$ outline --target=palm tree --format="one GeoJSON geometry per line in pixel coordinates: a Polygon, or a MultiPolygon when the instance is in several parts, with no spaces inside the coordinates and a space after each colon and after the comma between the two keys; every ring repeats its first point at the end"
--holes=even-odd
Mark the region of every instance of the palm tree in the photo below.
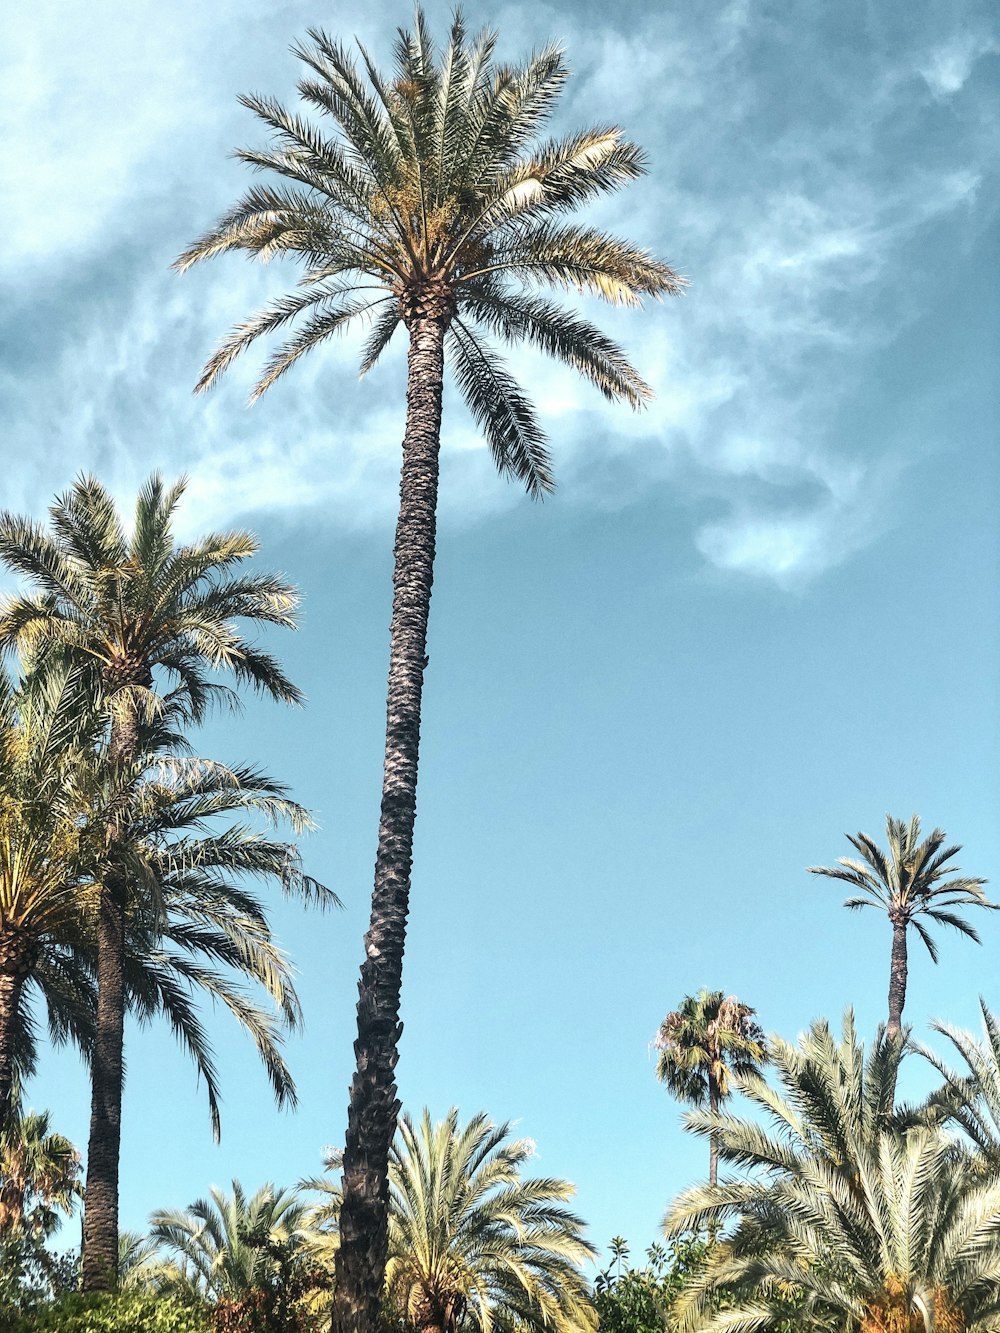
{"type": "MultiPolygon", "coordinates": [[[[383,1299],[393,1312],[412,1333],[490,1333],[490,1329],[576,1333],[597,1327],[588,1285],[578,1265],[595,1258],[596,1250],[582,1235],[583,1222],[565,1207],[575,1187],[557,1178],[522,1178],[521,1168],[536,1150],[530,1139],[510,1140],[510,1124],[495,1125],[481,1112],[463,1126],[454,1107],[435,1125],[426,1109],[418,1126],[405,1113],[400,1119],[389,1162],[390,1197],[389,1242],[383,1299]]],[[[317,1226],[341,1213],[341,1186],[322,1179],[303,1182],[303,1186],[324,1191],[330,1201],[313,1215],[317,1226]]],[[[331,1154],[327,1165],[340,1168],[341,1154],[331,1154]]]]}
{"type": "Polygon", "coordinates": [[[14,1110],[12,1091],[16,1075],[27,1076],[34,1068],[34,1042],[30,1024],[25,1024],[21,1003],[25,986],[36,978],[49,999],[50,1030],[56,1039],[71,1030],[78,1034],[92,1027],[86,987],[65,984],[75,976],[72,961],[87,909],[97,894],[96,884],[86,868],[87,815],[92,797],[94,725],[81,701],[79,673],[51,671],[19,691],[0,670],[0,1131],[14,1110]],[[51,966],[57,957],[67,959],[64,967],[51,966]]]}
{"type": "MultiPolygon", "coordinates": [[[[713,1113],[719,1110],[722,1101],[730,1095],[731,1075],[745,1076],[756,1073],[768,1057],[763,1030],[752,1020],[755,1010],[722,992],[703,989],[696,996],[686,996],[679,1007],[665,1017],[654,1040],[658,1055],[656,1074],[676,1099],[693,1106],[701,1106],[706,1102],[713,1113]]],[[[715,1137],[710,1135],[710,1185],[717,1183],[718,1153],[715,1137]]]]}
{"type": "Polygon", "coordinates": [[[962,848],[958,845],[944,847],[946,833],[939,828],[921,842],[921,822],[915,814],[908,823],[886,815],[887,854],[867,834],[845,835],[862,859],[842,857],[834,867],[808,867],[810,873],[831,877],[848,883],[860,892],[845,901],[844,906],[854,910],[872,906],[886,912],[892,927],[887,1034],[892,1037],[899,1035],[906,994],[908,962],[908,929],[912,924],[935,964],[938,959],[938,948],[920,916],[940,925],[948,925],[979,944],[979,934],[954,908],[972,905],[995,910],[1000,905],[987,900],[983,888],[987,880],[962,875],[958,866],[949,863],[962,848]]]}
{"type": "Polygon", "coordinates": [[[170,1258],[158,1271],[159,1280],[171,1290],[215,1301],[239,1299],[264,1286],[273,1269],[266,1247],[257,1242],[264,1236],[273,1244],[302,1240],[307,1230],[308,1203],[297,1190],[277,1190],[271,1182],[263,1185],[249,1198],[239,1180],[233,1180],[231,1195],[213,1186],[207,1199],[199,1199],[186,1210],[159,1209],[151,1215],[151,1237],[170,1258]]]}
{"type": "MultiPolygon", "coordinates": [[[[273,941],[264,907],[248,881],[271,881],[287,894],[322,908],[340,902],[334,894],[303,873],[297,847],[237,824],[219,828],[219,818],[253,815],[275,824],[284,818],[298,833],[312,825],[304,809],[288,799],[284,787],[252,768],[161,756],[152,761],[140,757],[134,773],[113,774],[127,788],[117,856],[128,868],[129,882],[146,890],[130,894],[126,909],[124,970],[125,1006],[142,1023],[165,1015],[205,1082],[215,1135],[219,1137],[219,1088],[209,1040],[198,1016],[194,992],[206,993],[229,1010],[254,1041],[280,1104],[295,1104],[294,1083],[281,1056],[281,1026],[296,1027],[301,1017],[287,958],[273,941]],[[278,1007],[277,1017],[265,1010],[244,987],[245,980],[258,984],[278,1007]]],[[[7,885],[16,890],[0,899],[0,947],[16,909],[19,938],[31,944],[24,977],[10,1009],[0,1006],[0,1028],[17,1074],[30,1073],[34,1066],[32,989],[39,991],[47,1004],[50,1031],[56,1040],[74,1039],[89,1062],[93,1054],[95,884],[101,880],[101,843],[108,807],[121,808],[119,796],[98,754],[78,750],[76,766],[54,765],[46,741],[56,728],[28,727],[41,772],[53,779],[52,810],[72,790],[73,857],[57,861],[52,842],[15,843],[7,885]]],[[[34,796],[14,810],[23,825],[44,800],[34,796]]]]}
{"type": "Polygon", "coordinates": [[[848,1012],[839,1043],[824,1020],[814,1024],[796,1047],[774,1038],[768,1044],[781,1089],[770,1089],[759,1074],[735,1079],[761,1116],[747,1121],[722,1113],[691,1112],[687,1125],[699,1134],[717,1134],[723,1159],[752,1171],[748,1177],[687,1191],[676,1200],[663,1222],[667,1236],[735,1219],[734,1229],[711,1250],[705,1270],[693,1279],[674,1308],[681,1329],[755,1332],[780,1328],[853,1328],[865,1333],[991,1332],[1000,1316],[1000,1291],[995,1276],[1000,1265],[1000,1176],[983,1177],[951,1138],[926,1124],[904,1129],[895,1115],[893,1098],[902,1046],[880,1033],[867,1056],[848,1012]]]}
{"type": "Polygon", "coordinates": [[[49,1236],[58,1225],[57,1210],[70,1214],[82,1192],[79,1182],[80,1156],[73,1144],[63,1136],[52,1131],[50,1112],[22,1112],[17,1097],[0,1136],[0,1238],[21,1234],[29,1234],[39,1239],[49,1236]]]}
{"type": "MultiPolygon", "coordinates": [[[[274,659],[243,637],[234,621],[292,626],[297,595],[287,583],[271,575],[232,575],[230,571],[257,551],[257,542],[247,533],[216,534],[182,547],[173,540],[172,520],[186,483],[166,487],[154,474],[138,494],[132,533],[127,535],[110,494],[94,478],[82,477],[50,507],[52,533],[28,519],[0,513],[0,559],[37,589],[34,595],[8,597],[0,607],[0,649],[13,647],[42,662],[70,660],[87,669],[109,718],[108,762],[128,772],[140,751],[140,728],[160,707],[154,684],[158,671],[173,679],[193,721],[200,720],[213,696],[234,694],[208,679],[206,668],[226,667],[239,679],[276,698],[295,703],[301,696],[274,659]]],[[[101,883],[97,916],[97,1008],[92,1066],[93,1094],[87,1172],[83,1267],[83,1289],[102,1290],[113,1284],[117,1252],[123,1031],[125,1007],[124,952],[127,888],[121,869],[111,868],[101,883]]],[[[118,842],[122,812],[109,810],[107,845],[118,842]]]]}
{"type": "Polygon", "coordinates": [[[209,359],[197,388],[207,389],[255,339],[293,324],[295,332],[272,354],[253,392],[256,399],[310,349],[361,321],[372,325],[362,354],[361,373],[371,370],[401,323],[408,337],[408,377],[394,571],[383,791],[371,917],[359,989],[356,1075],[352,1083],[344,1159],[343,1241],[338,1257],[336,1322],[341,1333],[376,1327],[387,1244],[387,1159],[399,1109],[393,1073],[398,1053],[400,984],[409,898],[427,626],[434,564],[444,359],[447,351],[456,381],[503,474],[519,478],[534,497],[553,488],[549,456],[536,413],[487,337],[530,343],[581,372],[608,398],[641,407],[651,392],[613,341],[575,313],[535,293],[542,283],[628,305],[682,290],[682,281],[666,264],[601,231],[561,221],[561,216],[643,174],[646,164],[640,149],[607,126],[540,143],[538,135],[568,75],[561,53],[549,46],[520,67],[494,64],[495,35],[487,31],[468,42],[461,14],[456,12],[445,51],[436,52],[418,8],[413,33],[400,32],[393,75],[385,78],[362,47],[363,77],[344,47],[319,30],[294,51],[308,69],[298,88],[306,104],[330,120],[333,136],[266,97],[241,98],[274,135],[272,148],[238,153],[249,166],[276,174],[281,183],[255,187],[177,260],[178,269],[235,250],[263,260],[286,254],[306,266],[298,288],[237,326],[209,359]]]}

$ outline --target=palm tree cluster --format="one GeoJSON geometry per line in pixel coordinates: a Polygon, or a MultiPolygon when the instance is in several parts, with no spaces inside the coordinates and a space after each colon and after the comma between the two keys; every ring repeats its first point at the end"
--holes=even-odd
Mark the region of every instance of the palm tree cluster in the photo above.
{"type": "Polygon", "coordinates": [[[922,1108],[900,1108],[895,1101],[897,1073],[905,1048],[883,1028],[866,1054],[848,1012],[838,1041],[825,1021],[817,1021],[795,1046],[773,1037],[768,1049],[779,1087],[771,1087],[760,1073],[735,1076],[734,1084],[758,1112],[752,1119],[710,1110],[690,1112],[686,1123],[694,1133],[717,1137],[721,1158],[744,1172],[728,1180],[687,1190],[676,1199],[663,1222],[666,1235],[674,1237],[704,1226],[730,1228],[714,1246],[704,1269],[687,1287],[673,1310],[679,1329],[761,1331],[793,1325],[802,1329],[850,1328],[863,1333],[931,1333],[935,1330],[995,1330],[1000,1324],[1000,1174],[995,1163],[947,1127],[970,1116],[979,1122],[978,1103],[995,1095],[997,1070],[984,1049],[967,1037],[957,1043],[971,1061],[958,1098],[935,1093],[922,1108]]]}
{"type": "MultiPolygon", "coordinates": [[[[437,1124],[426,1109],[418,1122],[402,1115],[391,1151],[389,1254],[381,1302],[383,1326],[419,1333],[587,1333],[596,1329],[596,1313],[582,1265],[595,1256],[579,1218],[566,1206],[574,1188],[562,1179],[523,1176],[522,1168],[535,1152],[531,1140],[512,1138],[510,1124],[495,1124],[482,1112],[463,1124],[454,1108],[437,1124]]],[[[130,1237],[123,1253],[123,1281],[128,1285],[209,1309],[217,1327],[227,1328],[233,1315],[246,1321],[232,1327],[316,1329],[329,1326],[334,1259],[341,1243],[338,1223],[342,1206],[342,1153],[328,1153],[326,1174],[283,1190],[267,1183],[250,1196],[236,1180],[230,1192],[215,1189],[186,1209],[154,1211],[148,1238],[130,1237]]]]}
{"type": "Polygon", "coordinates": [[[301,834],[312,821],[281,785],[256,768],[192,757],[184,729],[201,721],[214,698],[237,699],[214,675],[220,667],[275,698],[294,702],[300,695],[275,660],[243,636],[238,623],[291,625],[296,593],[278,577],[232,572],[257,549],[248,533],[219,534],[184,546],[174,542],[171,524],[185,484],[167,487],[154,475],[138,495],[131,534],[127,532],[107,491],[94,479],[83,477],[51,507],[49,528],[6,513],[0,516],[0,559],[29,585],[0,604],[0,647],[16,657],[16,674],[0,676],[0,1127],[23,1125],[14,1087],[36,1066],[36,1001],[43,1001],[54,1041],[75,1041],[90,1064],[93,1089],[85,1197],[83,1281],[86,1290],[115,1285],[118,1247],[118,1189],[125,1015],[165,1017],[204,1078],[214,1131],[219,1132],[218,1081],[209,1038],[198,1012],[199,993],[226,1006],[256,1045],[279,1103],[295,1101],[295,1086],[281,1053],[282,1031],[298,1024],[300,1013],[288,959],[274,942],[258,886],[272,883],[298,898],[325,906],[333,896],[304,872],[295,843],[256,830],[286,824],[301,834]]]}
{"type": "MultiPolygon", "coordinates": [[[[273,938],[263,891],[273,888],[321,908],[338,900],[305,872],[295,840],[312,825],[307,811],[260,768],[197,756],[189,736],[215,702],[237,703],[235,684],[293,705],[302,695],[252,633],[295,627],[298,594],[284,578],[244,571],[258,544],[243,531],[177,544],[172,525],[185,485],[149,478],[127,526],[101,483],[84,476],[52,504],[48,525],[0,513],[0,559],[26,586],[0,604],[0,1232],[45,1236],[81,1190],[77,1152],[21,1107],[19,1085],[36,1067],[41,1006],[53,1041],[78,1045],[92,1072],[81,1271],[86,1294],[121,1286],[210,1311],[215,1331],[317,1328],[332,1316],[336,1333],[593,1333],[599,1317],[581,1267],[595,1256],[564,1180],[521,1174],[534,1146],[486,1117],[401,1118],[395,1078],[436,532],[445,366],[504,475],[538,499],[554,488],[553,463],[537,412],[495,344],[529,345],[582,375],[606,399],[640,410],[653,392],[618,344],[577,310],[582,297],[632,307],[683,291],[684,279],[637,245],[575,219],[579,210],[642,176],[646,155],[616,126],[601,124],[557,137],[544,133],[569,75],[561,50],[547,45],[518,65],[498,62],[493,31],[470,36],[458,11],[440,49],[417,8],[412,32],[400,30],[389,73],[317,28],[298,46],[300,111],[258,94],[240,99],[270,138],[236,155],[264,178],[176,260],[179,271],[228,253],[300,264],[297,286],[235,326],[208,359],[196,389],[208,390],[257,340],[279,335],[251,396],[266,393],[308,352],[360,324],[362,375],[372,370],[401,328],[408,359],[393,577],[383,778],[371,913],[358,989],[356,1057],[343,1150],[328,1159],[336,1174],[289,1189],[213,1190],[185,1211],[157,1211],[148,1238],[118,1234],[118,1198],[126,1016],[166,1019],[204,1081],[213,1131],[220,1134],[218,1073],[198,1000],[219,1002],[251,1037],[280,1105],[297,1097],[281,1044],[301,1016],[290,963],[273,938]]],[[[629,1289],[643,1308],[643,1326],[739,1333],[784,1328],[880,1333],[1000,1333],[1000,1026],[984,1004],[985,1044],[942,1024],[965,1068],[925,1052],[945,1081],[919,1108],[896,1105],[911,926],[937,961],[931,926],[946,925],[978,941],[963,908],[991,908],[982,879],[961,874],[941,829],[924,838],[916,818],[887,820],[887,852],[863,832],[849,838],[858,856],[811,872],[849,883],[848,908],[880,908],[892,924],[888,1024],[866,1053],[848,1016],[839,1042],[820,1021],[796,1045],[764,1036],[751,1007],[720,990],[685,997],[656,1034],[657,1077],[688,1106],[687,1127],[709,1140],[709,1182],[679,1196],[664,1222],[674,1248],[649,1250],[652,1281],[629,1283],[627,1242],[618,1236],[600,1290],[609,1301],[629,1289]],[[752,1102],[753,1119],[727,1110],[734,1091],[752,1102]],[[743,1173],[720,1181],[720,1160],[743,1173]]]]}

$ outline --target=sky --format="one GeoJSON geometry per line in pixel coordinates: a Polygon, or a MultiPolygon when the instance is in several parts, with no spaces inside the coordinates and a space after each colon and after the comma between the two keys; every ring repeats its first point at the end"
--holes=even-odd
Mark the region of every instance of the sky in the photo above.
{"type": "MultiPolygon", "coordinates": [[[[785,1037],[852,1004],[867,1034],[884,1014],[890,930],[884,918],[844,912],[836,884],[804,872],[850,852],[844,832],[884,833],[884,816],[916,813],[963,845],[962,869],[1000,881],[997,537],[998,185],[1000,23],[987,0],[917,0],[910,4],[725,3],[611,6],[537,2],[467,6],[469,27],[496,27],[505,59],[557,40],[573,72],[552,129],[617,123],[649,152],[649,175],[589,215],[671,263],[691,283],[684,296],[640,311],[588,306],[586,313],[624,343],[657,399],[636,416],[532,354],[510,354],[550,436],[559,490],[539,505],[499,478],[453,387],[445,390],[440,534],[431,620],[399,1083],[408,1110],[487,1112],[535,1141],[537,1173],[568,1178],[598,1247],[620,1233],[640,1257],[674,1192],[706,1174],[707,1154],[655,1077],[651,1041],[664,1014],[701,986],[736,994],[785,1037]]],[[[248,1189],[317,1173],[323,1147],[343,1144],[362,935],[367,923],[381,775],[391,569],[405,367],[399,346],[362,382],[352,342],[321,348],[249,410],[254,354],[207,397],[190,392],[205,359],[228,327],[295,282],[297,271],[227,258],[176,276],[169,264],[237,198],[248,178],[230,151],[267,138],[236,96],[260,91],[294,105],[298,63],[288,48],[312,26],[364,41],[384,64],[406,5],[322,6],[316,0],[66,4],[39,0],[0,17],[0,188],[4,202],[0,314],[1,507],[38,517],[79,472],[94,472],[127,508],[149,472],[189,476],[179,534],[248,525],[261,539],[260,569],[279,569],[303,590],[302,627],[270,641],[308,697],[299,711],[249,698],[241,718],[213,718],[195,741],[202,754],[256,762],[289,784],[321,826],[302,845],[308,871],[337,891],[346,908],[322,917],[276,901],[275,929],[295,963],[307,1023],[286,1047],[301,1103],[295,1113],[275,1111],[249,1044],[222,1014],[209,1018],[223,1079],[223,1142],[213,1145],[203,1089],[165,1031],[128,1029],[121,1224],[142,1230],[153,1207],[180,1207],[238,1176],[248,1189]]],[[[979,994],[996,1008],[999,920],[979,912],[983,946],[948,936],[937,968],[913,947],[906,1016],[925,1039],[933,1017],[974,1027],[979,994]]],[[[28,1098],[82,1147],[88,1132],[88,1084],[73,1052],[47,1051],[28,1098]]],[[[450,9],[434,0],[426,13],[443,36],[450,9]]]]}

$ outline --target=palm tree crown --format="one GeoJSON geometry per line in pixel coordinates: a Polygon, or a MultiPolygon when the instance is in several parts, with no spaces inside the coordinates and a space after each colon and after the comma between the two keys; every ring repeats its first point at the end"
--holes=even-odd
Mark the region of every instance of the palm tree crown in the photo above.
{"type": "Polygon", "coordinates": [[[723,1159],[751,1171],[751,1175],[681,1194],[663,1221],[668,1237],[735,1218],[735,1228],[712,1249],[706,1269],[687,1287],[675,1309],[681,1329],[744,1333],[791,1327],[853,1328],[862,1333],[931,1333],[937,1330],[993,1330],[1000,1312],[1000,1291],[995,1276],[1000,1264],[1000,1176],[982,1177],[948,1135],[919,1124],[905,1130],[894,1115],[894,1091],[902,1046],[879,1035],[867,1056],[848,1013],[839,1043],[822,1020],[794,1046],[774,1038],[768,1043],[780,1086],[774,1091],[760,1076],[736,1077],[737,1086],[752,1102],[760,1118],[743,1120],[723,1113],[692,1112],[687,1125],[701,1134],[717,1134],[723,1159]]]}
{"type": "Polygon", "coordinates": [[[154,670],[163,669],[181,689],[196,721],[212,697],[224,688],[206,678],[205,666],[229,669],[238,680],[286,701],[297,702],[302,697],[275,660],[239,633],[236,620],[293,627],[298,596],[291,586],[273,575],[233,575],[231,571],[258,551],[258,541],[246,532],[219,533],[187,545],[175,544],[172,521],[187,483],[182,479],[169,488],[154,474],[137,495],[132,533],[127,534],[111,496],[95,478],[82,477],[50,506],[51,533],[33,521],[4,512],[0,516],[0,559],[37,589],[34,595],[13,595],[0,602],[0,650],[15,646],[28,658],[42,649],[91,665],[99,672],[105,695],[127,694],[133,704],[152,689],[154,670]]]}
{"type": "Polygon", "coordinates": [[[887,852],[883,851],[868,834],[845,835],[862,859],[843,857],[835,867],[809,867],[809,872],[842,880],[858,891],[843,904],[854,911],[870,906],[886,912],[894,932],[890,967],[888,1033],[899,1033],[908,980],[907,931],[912,924],[934,962],[938,959],[937,947],[921,916],[938,925],[948,925],[979,944],[979,934],[955,908],[977,906],[995,910],[999,905],[988,900],[983,890],[986,880],[962,875],[958,866],[949,864],[961,849],[959,845],[945,846],[946,834],[940,828],[921,841],[921,822],[915,814],[908,822],[886,816],[887,852]]]}
{"type": "MultiPolygon", "coordinates": [[[[734,996],[726,997],[723,992],[703,990],[696,996],[686,996],[677,1010],[670,1012],[663,1021],[654,1040],[658,1054],[656,1074],[677,1100],[696,1106],[708,1103],[712,1111],[717,1111],[722,1101],[730,1095],[730,1076],[755,1074],[767,1057],[764,1033],[753,1018],[755,1011],[734,996]]],[[[714,1184],[717,1177],[717,1155],[715,1142],[712,1138],[710,1157],[710,1182],[714,1184]]]]}
{"type": "Polygon", "coordinates": [[[488,440],[501,473],[518,476],[534,495],[552,488],[552,476],[542,431],[531,407],[487,337],[530,343],[582,373],[607,397],[640,407],[651,392],[613,341],[575,313],[536,294],[541,285],[596,295],[613,304],[640,305],[644,297],[679,293],[684,283],[668,266],[607,233],[560,221],[597,196],[617,189],[645,172],[644,153],[615,127],[603,126],[543,142],[537,138],[569,74],[560,51],[549,46],[520,67],[494,64],[495,33],[485,32],[469,43],[460,12],[455,16],[446,50],[436,53],[418,8],[414,32],[399,34],[394,73],[386,79],[361,47],[363,76],[345,47],[318,29],[293,50],[308,68],[298,87],[304,103],[331,123],[334,137],[270,99],[253,95],[240,99],[273,133],[272,147],[238,152],[246,164],[284,178],[281,186],[257,186],[177,261],[180,269],[231,250],[266,259],[288,254],[306,266],[297,292],[275,301],[235,328],[208,361],[198,388],[208,388],[256,338],[296,324],[294,333],[271,357],[252,394],[256,399],[305,353],[358,320],[372,325],[360,362],[363,374],[373,367],[398,326],[433,316],[447,328],[448,352],[459,388],[488,440]]]}
{"type": "Polygon", "coordinates": [[[155,1282],[171,1292],[211,1299],[237,1301],[268,1285],[274,1268],[266,1245],[300,1244],[307,1233],[308,1202],[295,1190],[279,1190],[269,1183],[262,1186],[250,1197],[238,1180],[233,1180],[231,1194],[213,1186],[207,1199],[199,1199],[186,1210],[157,1209],[152,1215],[151,1237],[166,1257],[162,1263],[148,1267],[155,1282]]]}
{"type": "MultiPolygon", "coordinates": [[[[596,1251],[582,1235],[583,1222],[564,1206],[575,1190],[568,1182],[551,1178],[523,1178],[520,1168],[535,1152],[531,1139],[510,1139],[510,1124],[494,1124],[481,1112],[462,1126],[453,1107],[444,1120],[434,1124],[427,1109],[417,1124],[405,1113],[400,1119],[389,1162],[390,1196],[389,1253],[385,1277],[385,1299],[394,1317],[416,1333],[488,1333],[492,1330],[549,1329],[557,1333],[580,1333],[595,1326],[596,1318],[580,1265],[595,1257],[596,1251]]],[[[340,1187],[322,1178],[302,1183],[323,1191],[330,1201],[316,1212],[317,1222],[337,1217],[340,1203],[340,1187]]],[[[340,1166],[340,1154],[332,1154],[328,1165],[340,1166]]]]}
{"type": "Polygon", "coordinates": [[[27,988],[39,987],[47,1000],[50,1033],[57,1042],[72,1034],[86,1042],[92,1023],[86,996],[75,983],[73,954],[97,895],[88,818],[95,794],[93,751],[97,733],[77,671],[61,670],[46,674],[16,688],[0,670],[0,1129],[13,1109],[12,1091],[15,1078],[33,1072],[35,1057],[34,1028],[22,999],[27,988]]]}

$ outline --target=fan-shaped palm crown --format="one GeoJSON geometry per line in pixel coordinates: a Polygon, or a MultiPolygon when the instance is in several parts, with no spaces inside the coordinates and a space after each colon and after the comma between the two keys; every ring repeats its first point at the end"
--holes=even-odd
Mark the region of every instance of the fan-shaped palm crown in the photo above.
{"type": "Polygon", "coordinates": [[[253,393],[257,398],[303,354],[358,320],[372,325],[362,356],[362,374],[372,368],[401,322],[413,336],[427,318],[446,330],[448,351],[458,384],[503,473],[517,475],[534,495],[552,487],[549,459],[533,409],[487,338],[527,342],[579,371],[606,396],[640,407],[651,392],[612,340],[574,312],[537,295],[539,285],[596,295],[613,304],[639,305],[644,297],[679,293],[683,283],[668,266],[605,232],[560,220],[601,194],[613,191],[645,172],[644,154],[615,127],[603,126],[544,142],[538,138],[569,73],[559,50],[549,46],[520,67],[494,63],[495,34],[484,32],[470,43],[458,13],[443,54],[436,53],[418,9],[414,33],[399,33],[392,76],[382,75],[362,47],[363,75],[344,46],[317,29],[294,52],[308,68],[298,87],[305,104],[331,121],[334,137],[268,98],[247,95],[240,100],[272,130],[273,147],[237,153],[250,166],[284,177],[285,186],[257,186],[177,261],[180,268],[234,249],[264,259],[287,254],[306,266],[298,289],[237,326],[208,361],[198,388],[207,388],[257,338],[292,324],[296,331],[273,353],[253,393]]]}
{"type": "MultiPolygon", "coordinates": [[[[696,996],[686,996],[677,1010],[667,1014],[653,1043],[658,1051],[657,1076],[678,1100],[698,1107],[707,1101],[713,1112],[730,1093],[730,1074],[748,1075],[757,1072],[766,1059],[766,1045],[763,1031],[753,1019],[754,1009],[721,991],[703,990],[696,996]]],[[[717,1177],[717,1153],[712,1139],[710,1155],[710,1182],[714,1184],[717,1177]]]]}
{"type": "Polygon", "coordinates": [[[0,1132],[0,1239],[29,1232],[40,1239],[50,1235],[58,1225],[57,1209],[70,1214],[82,1191],[79,1183],[80,1155],[70,1141],[52,1130],[50,1113],[24,1112],[18,1103],[0,1132]]]}
{"type": "Polygon", "coordinates": [[[940,828],[921,841],[921,822],[915,814],[908,822],[886,816],[887,854],[867,834],[845,835],[863,859],[841,858],[835,867],[808,867],[810,872],[844,881],[860,891],[843,903],[852,910],[873,906],[887,913],[893,931],[888,998],[888,1034],[899,1033],[906,992],[908,966],[907,931],[912,924],[935,963],[938,957],[937,946],[920,916],[936,924],[949,926],[979,943],[979,934],[954,908],[970,905],[996,909],[999,905],[988,901],[983,890],[986,880],[962,875],[958,866],[949,864],[961,849],[960,845],[945,846],[946,834],[940,828]]]}
{"type": "Polygon", "coordinates": [[[1000,1230],[1000,1177],[985,1178],[970,1167],[956,1143],[938,1130],[918,1127],[905,1131],[894,1123],[893,1098],[901,1046],[878,1037],[867,1057],[848,1013],[841,1042],[835,1040],[825,1022],[817,1022],[796,1047],[772,1037],[768,1045],[781,1088],[773,1091],[760,1076],[736,1077],[736,1085],[754,1104],[761,1118],[746,1121],[723,1113],[693,1112],[687,1118],[689,1129],[718,1136],[722,1159],[752,1171],[752,1176],[688,1191],[677,1198],[663,1223],[668,1236],[735,1218],[735,1228],[713,1249],[705,1272],[694,1280],[675,1307],[682,1332],[749,1333],[782,1327],[858,1329],[860,1333],[992,1332],[1000,1318],[1000,1230]]]}

